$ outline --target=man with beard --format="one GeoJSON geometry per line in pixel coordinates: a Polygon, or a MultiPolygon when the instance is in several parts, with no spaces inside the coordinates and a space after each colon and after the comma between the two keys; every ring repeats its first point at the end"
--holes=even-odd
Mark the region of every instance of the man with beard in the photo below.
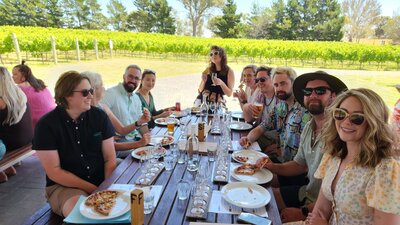
{"type": "Polygon", "coordinates": [[[279,145],[274,144],[269,146],[265,149],[270,158],[275,162],[285,162],[291,160],[297,152],[301,132],[305,124],[310,120],[310,116],[305,108],[304,108],[297,102],[296,102],[292,93],[292,84],[297,75],[291,67],[278,67],[273,71],[272,79],[276,97],[280,100],[276,105],[269,118],[263,121],[260,125],[255,128],[246,136],[241,138],[240,144],[245,146],[257,140],[267,131],[276,130],[279,137],[280,143],[279,145]]]}
{"type": "MultiPolygon", "coordinates": [[[[296,155],[293,160],[282,164],[276,163],[268,163],[263,166],[279,176],[284,176],[288,178],[308,172],[309,183],[305,185],[292,185],[286,186],[282,185],[278,188],[273,188],[274,195],[279,209],[281,212],[282,222],[298,221],[306,219],[308,212],[311,212],[318,195],[321,184],[321,180],[314,178],[314,174],[320,163],[323,154],[322,151],[324,144],[320,139],[320,133],[324,124],[325,114],[325,108],[331,104],[338,94],[347,89],[346,85],[339,79],[322,71],[304,74],[295,79],[293,85],[294,95],[298,103],[308,109],[312,116],[312,119],[306,125],[301,135],[300,144],[296,155]]],[[[259,159],[256,164],[261,165],[264,159],[259,159]]]]}
{"type": "MultiPolygon", "coordinates": [[[[106,90],[105,95],[101,102],[102,103],[108,106],[113,113],[120,121],[124,126],[134,124],[138,128],[124,137],[116,141],[122,142],[126,141],[139,140],[141,137],[137,130],[142,127],[148,124],[146,123],[140,124],[139,119],[143,114],[147,119],[147,123],[150,119],[150,115],[147,109],[142,109],[142,105],[138,96],[133,93],[139,84],[142,76],[140,67],[136,65],[132,64],[127,67],[123,76],[123,83],[119,83],[119,84],[106,90]]],[[[131,153],[128,151],[118,151],[117,156],[122,158],[131,153]]],[[[143,129],[147,131],[149,129],[143,129]]]]}

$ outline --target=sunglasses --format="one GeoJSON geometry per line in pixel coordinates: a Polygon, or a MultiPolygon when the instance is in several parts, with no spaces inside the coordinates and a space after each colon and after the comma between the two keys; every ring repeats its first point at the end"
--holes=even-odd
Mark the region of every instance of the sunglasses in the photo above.
{"type": "Polygon", "coordinates": [[[263,82],[262,83],[271,78],[267,77],[258,77],[260,78],[256,78],[254,79],[256,84],[259,82],[263,82]]]}
{"type": "Polygon", "coordinates": [[[318,95],[323,95],[325,94],[327,90],[332,91],[332,89],[329,89],[331,88],[320,86],[322,87],[310,88],[305,88],[302,90],[304,94],[304,96],[311,96],[312,92],[314,92],[318,95]]]}
{"type": "Polygon", "coordinates": [[[211,58],[213,55],[215,56],[219,55],[219,52],[217,51],[213,52],[212,52],[209,54],[211,58]]]}
{"type": "Polygon", "coordinates": [[[349,117],[350,122],[356,125],[362,125],[365,119],[364,114],[360,113],[353,113],[349,114],[348,112],[343,109],[339,108],[335,108],[333,112],[333,116],[336,121],[340,121],[344,120],[349,117]]]}
{"type": "Polygon", "coordinates": [[[94,93],[94,89],[92,88],[88,89],[85,89],[77,91],[71,91],[74,92],[78,92],[82,93],[83,98],[84,97],[87,97],[89,94],[89,92],[92,96],[94,93]]]}

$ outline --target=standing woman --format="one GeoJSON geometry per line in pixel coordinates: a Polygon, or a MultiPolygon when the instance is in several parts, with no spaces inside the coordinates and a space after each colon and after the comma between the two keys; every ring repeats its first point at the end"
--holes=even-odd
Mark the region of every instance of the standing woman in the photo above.
{"type": "Polygon", "coordinates": [[[75,71],[68,71],[61,75],[55,85],[55,98],[57,107],[42,117],[36,125],[32,148],[36,150],[37,154],[46,173],[46,197],[52,209],[56,214],[66,217],[71,211],[81,195],[85,196],[92,193],[107,177],[109,177],[116,166],[116,156],[113,141],[113,137],[115,133],[114,129],[108,117],[104,111],[96,107],[91,107],[91,102],[94,92],[88,78],[75,71]]]}
{"type": "Polygon", "coordinates": [[[379,95],[368,89],[361,88],[347,91],[338,96],[328,111],[326,125],[322,135],[325,145],[325,153],[314,177],[323,179],[321,189],[313,211],[306,220],[306,224],[325,224],[338,225],[369,224],[396,225],[400,224],[400,163],[396,157],[393,141],[394,135],[388,122],[388,109],[379,95]]]}
{"type": "MultiPolygon", "coordinates": [[[[31,143],[33,135],[33,131],[31,119],[31,114],[25,94],[14,83],[8,70],[4,67],[0,67],[0,138],[3,142],[7,152],[12,151],[30,143],[31,143]]],[[[16,174],[16,169],[12,166],[3,171],[0,171],[0,183],[7,181],[8,179],[7,175],[11,176],[16,174]]]]}
{"type": "Polygon", "coordinates": [[[142,108],[146,108],[150,111],[151,117],[151,119],[148,124],[149,128],[153,128],[155,125],[154,120],[158,118],[168,117],[172,112],[173,107],[162,109],[160,110],[156,110],[153,95],[152,97],[151,90],[154,88],[156,79],[156,75],[155,71],[147,69],[145,69],[142,74],[142,79],[139,88],[136,93],[138,96],[142,104],[142,108]]]}
{"type": "Polygon", "coordinates": [[[30,68],[26,65],[24,60],[22,63],[14,67],[12,72],[14,81],[22,90],[26,94],[29,104],[31,108],[32,120],[33,128],[39,119],[46,113],[54,109],[55,105],[54,99],[51,94],[42,80],[35,78],[30,68]]]}
{"type": "Polygon", "coordinates": [[[202,79],[198,90],[200,94],[198,98],[202,98],[201,94],[207,94],[209,97],[209,101],[219,102],[223,100],[223,96],[226,95],[229,97],[232,95],[235,81],[234,73],[232,69],[227,65],[227,57],[224,49],[220,47],[216,46],[212,46],[209,54],[210,56],[210,63],[208,67],[202,74],[202,79]]]}

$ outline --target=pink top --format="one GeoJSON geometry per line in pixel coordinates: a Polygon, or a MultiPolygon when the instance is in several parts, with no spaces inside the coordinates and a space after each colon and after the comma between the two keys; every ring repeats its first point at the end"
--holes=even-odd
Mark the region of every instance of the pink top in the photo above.
{"type": "Polygon", "coordinates": [[[50,111],[54,109],[56,105],[53,97],[48,89],[46,88],[39,92],[36,92],[33,87],[29,86],[20,86],[20,87],[25,94],[26,94],[29,105],[30,105],[32,120],[33,128],[36,124],[39,119],[45,114],[50,111]]]}

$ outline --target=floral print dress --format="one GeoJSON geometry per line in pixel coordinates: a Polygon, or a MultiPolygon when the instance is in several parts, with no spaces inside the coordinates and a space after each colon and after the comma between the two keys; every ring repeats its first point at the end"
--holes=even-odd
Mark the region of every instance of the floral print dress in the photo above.
{"type": "Polygon", "coordinates": [[[342,174],[338,179],[334,195],[331,188],[332,183],[338,171],[341,162],[340,158],[332,156],[328,154],[324,154],[320,165],[315,174],[315,178],[323,179],[321,188],[324,195],[332,204],[333,213],[328,224],[335,225],[368,225],[374,223],[374,209],[388,213],[400,215],[400,161],[393,158],[383,159],[375,168],[371,168],[350,164],[344,169],[342,174]]]}

